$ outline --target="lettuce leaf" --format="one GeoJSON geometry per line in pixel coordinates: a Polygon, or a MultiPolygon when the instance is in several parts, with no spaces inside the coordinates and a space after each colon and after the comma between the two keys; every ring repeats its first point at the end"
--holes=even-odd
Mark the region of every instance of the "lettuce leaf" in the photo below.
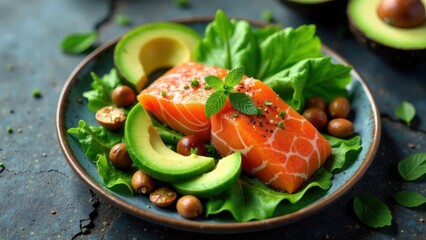
{"type": "Polygon", "coordinates": [[[315,96],[321,96],[327,102],[339,96],[347,96],[346,86],[353,80],[350,74],[351,67],[340,64],[333,64],[330,57],[322,57],[320,58],[312,58],[303,60],[292,66],[264,80],[264,83],[268,85],[285,101],[297,111],[302,110],[304,103],[304,99],[315,96]]]}
{"type": "MultiPolygon", "coordinates": [[[[206,203],[206,217],[224,212],[229,212],[237,221],[242,222],[253,220],[260,220],[269,218],[273,216],[279,204],[284,200],[286,200],[292,204],[296,203],[303,198],[307,198],[310,189],[315,188],[326,190],[330,188],[332,184],[331,180],[332,174],[322,167],[313,178],[312,177],[310,182],[298,192],[293,194],[279,192],[272,189],[257,180],[243,176],[228,190],[216,196],[209,198],[206,203]]],[[[299,209],[292,209],[295,211],[299,209]]]]}
{"type": "Polygon", "coordinates": [[[120,194],[133,195],[134,193],[131,183],[132,173],[128,172],[122,171],[114,167],[110,161],[107,158],[105,154],[99,154],[96,163],[98,169],[98,173],[101,177],[106,187],[120,194]]]}
{"type": "Polygon", "coordinates": [[[302,60],[309,58],[321,57],[321,40],[315,35],[316,29],[315,25],[303,25],[295,29],[290,27],[274,33],[269,36],[261,42],[259,40],[260,56],[260,64],[255,78],[264,80],[289,67],[302,60]]]}
{"type": "Polygon", "coordinates": [[[110,72],[100,77],[95,73],[91,71],[91,76],[93,80],[92,85],[91,83],[92,90],[84,92],[83,96],[88,99],[88,107],[90,110],[95,112],[101,108],[107,106],[114,105],[111,98],[111,94],[115,87],[119,86],[121,83],[116,69],[114,67],[110,72]]]}
{"type": "Polygon", "coordinates": [[[89,126],[87,124],[84,120],[79,120],[79,126],[75,128],[71,128],[66,131],[70,134],[76,134],[81,145],[86,155],[92,162],[96,162],[98,158],[98,154],[109,154],[110,149],[116,144],[124,141],[122,132],[114,132],[107,130],[103,127],[89,126]]]}
{"type": "Polygon", "coordinates": [[[330,144],[332,149],[332,155],[330,159],[326,162],[325,166],[331,173],[335,170],[342,170],[355,161],[362,149],[360,136],[358,135],[348,139],[342,139],[331,136],[326,134],[321,134],[326,138],[330,144]]]}
{"type": "Polygon", "coordinates": [[[257,66],[257,61],[258,49],[256,41],[250,25],[247,21],[237,21],[234,19],[229,19],[222,10],[218,10],[214,20],[207,27],[205,31],[205,36],[197,45],[194,53],[196,61],[201,62],[207,65],[215,66],[230,69],[241,66],[244,66],[246,70],[245,74],[249,76],[254,76],[257,66]]]}

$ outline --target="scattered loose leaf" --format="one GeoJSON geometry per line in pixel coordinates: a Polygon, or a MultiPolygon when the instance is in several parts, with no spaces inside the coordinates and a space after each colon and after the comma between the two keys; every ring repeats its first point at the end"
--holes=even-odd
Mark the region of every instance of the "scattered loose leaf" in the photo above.
{"type": "Polygon", "coordinates": [[[132,19],[128,16],[120,14],[118,15],[116,15],[115,20],[116,24],[123,26],[127,26],[131,24],[132,23],[132,19]]]}
{"type": "Polygon", "coordinates": [[[407,181],[412,181],[417,179],[421,177],[425,174],[426,174],[426,152],[421,152],[423,153],[415,153],[410,155],[406,157],[398,163],[398,170],[403,179],[407,181]]]}
{"type": "Polygon", "coordinates": [[[405,207],[416,207],[426,203],[426,197],[418,193],[414,192],[407,191],[401,190],[403,191],[395,192],[393,196],[396,202],[401,205],[405,207]]]}
{"type": "Polygon", "coordinates": [[[91,32],[87,33],[83,33],[71,34],[65,36],[61,43],[61,47],[65,53],[81,53],[87,50],[94,45],[98,37],[98,33],[96,32],[91,32]]]}
{"type": "Polygon", "coordinates": [[[379,199],[373,196],[369,195],[364,195],[356,197],[353,203],[353,207],[357,216],[362,222],[368,226],[375,228],[387,226],[391,226],[392,217],[391,213],[388,207],[379,199]]]}
{"type": "Polygon", "coordinates": [[[261,15],[263,20],[267,22],[272,22],[274,21],[274,17],[272,12],[270,10],[266,9],[267,10],[263,10],[261,15]]]}
{"type": "Polygon", "coordinates": [[[409,126],[411,125],[411,122],[414,118],[416,114],[416,110],[414,106],[414,105],[407,101],[402,101],[396,108],[394,113],[399,119],[403,121],[409,126]]]}

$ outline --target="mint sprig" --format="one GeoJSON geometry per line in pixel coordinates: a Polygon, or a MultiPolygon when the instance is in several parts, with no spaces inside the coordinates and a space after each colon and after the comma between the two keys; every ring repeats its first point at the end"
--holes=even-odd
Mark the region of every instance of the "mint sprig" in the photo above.
{"type": "Polygon", "coordinates": [[[214,115],[220,111],[224,106],[228,96],[232,106],[237,110],[247,115],[254,115],[258,114],[257,108],[253,101],[249,96],[244,93],[238,92],[234,92],[234,87],[240,82],[243,77],[244,73],[244,67],[241,66],[233,69],[229,72],[223,81],[218,77],[213,75],[207,76],[204,78],[206,82],[211,88],[215,89],[215,92],[207,99],[205,109],[206,116],[210,117],[214,115]]]}

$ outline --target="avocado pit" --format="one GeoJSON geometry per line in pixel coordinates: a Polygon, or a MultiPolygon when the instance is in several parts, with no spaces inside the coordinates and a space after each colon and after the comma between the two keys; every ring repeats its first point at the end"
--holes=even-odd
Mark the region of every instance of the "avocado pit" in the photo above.
{"type": "Polygon", "coordinates": [[[403,28],[412,28],[420,25],[425,22],[425,8],[420,0],[381,0],[379,4],[377,9],[377,13],[382,20],[388,24],[392,26],[403,28]]]}

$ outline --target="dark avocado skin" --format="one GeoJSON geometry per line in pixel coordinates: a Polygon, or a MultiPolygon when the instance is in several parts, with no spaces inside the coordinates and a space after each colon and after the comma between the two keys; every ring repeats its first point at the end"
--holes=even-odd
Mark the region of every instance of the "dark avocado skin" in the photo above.
{"type": "Polygon", "coordinates": [[[388,46],[367,37],[364,32],[361,31],[351,19],[351,13],[347,10],[348,21],[348,25],[350,30],[358,42],[365,46],[377,55],[382,58],[386,61],[393,64],[407,65],[420,63],[426,61],[426,49],[417,49],[413,50],[401,49],[388,46]]]}
{"type": "Polygon", "coordinates": [[[342,18],[345,14],[346,4],[349,0],[334,0],[325,2],[321,2],[314,4],[308,4],[300,3],[292,1],[284,0],[279,0],[282,4],[293,10],[298,12],[306,17],[312,18],[314,20],[330,21],[334,21],[338,18],[342,18]]]}

